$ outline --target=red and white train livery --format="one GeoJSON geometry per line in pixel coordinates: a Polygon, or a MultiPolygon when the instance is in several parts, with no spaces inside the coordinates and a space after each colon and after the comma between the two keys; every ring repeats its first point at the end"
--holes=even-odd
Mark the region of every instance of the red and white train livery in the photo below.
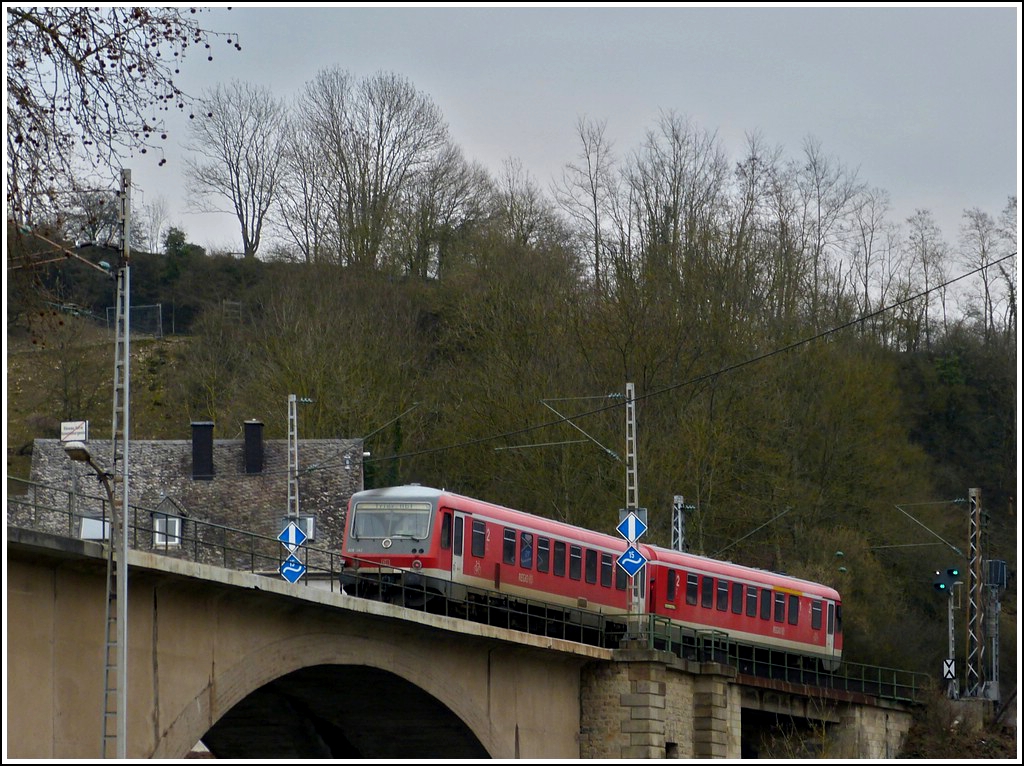
{"type": "Polygon", "coordinates": [[[415,485],[357,491],[350,500],[342,550],[348,574],[342,579],[362,595],[377,595],[393,586],[396,593],[408,593],[409,586],[421,593],[460,600],[491,598],[497,593],[513,602],[538,602],[605,615],[626,615],[630,610],[662,616],[687,632],[717,631],[746,646],[778,650],[820,661],[828,670],[837,668],[842,655],[841,597],[833,588],[793,577],[637,542],[633,544],[648,561],[638,574],[636,593],[629,586],[629,577],[617,561],[629,545],[623,538],[604,534],[442,490],[415,485]]]}

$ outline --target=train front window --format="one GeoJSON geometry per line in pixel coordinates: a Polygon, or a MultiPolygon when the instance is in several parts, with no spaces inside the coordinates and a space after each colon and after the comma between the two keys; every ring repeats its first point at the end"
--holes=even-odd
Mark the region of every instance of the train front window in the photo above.
{"type": "Polygon", "coordinates": [[[430,502],[388,502],[364,501],[356,504],[352,528],[354,538],[363,539],[405,538],[419,540],[426,539],[429,533],[432,508],[430,502]]]}

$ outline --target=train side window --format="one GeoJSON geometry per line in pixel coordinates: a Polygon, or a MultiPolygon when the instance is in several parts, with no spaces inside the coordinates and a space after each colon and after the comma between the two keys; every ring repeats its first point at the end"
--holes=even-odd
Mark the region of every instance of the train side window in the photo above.
{"type": "Polygon", "coordinates": [[[667,577],[666,601],[671,602],[675,600],[677,587],[678,575],[675,571],[668,570],[667,577]]]}
{"type": "Polygon", "coordinates": [[[587,583],[593,584],[597,582],[598,556],[597,550],[587,549],[585,553],[585,579],[587,583]]]}
{"type": "Polygon", "coordinates": [[[615,566],[615,588],[618,590],[626,590],[627,586],[627,574],[621,566],[615,566]]]}
{"type": "Polygon", "coordinates": [[[740,614],[743,609],[743,583],[732,583],[732,594],[731,611],[736,614],[740,614]]]}
{"type": "Polygon", "coordinates": [[[451,513],[447,512],[442,514],[442,522],[440,540],[440,545],[442,549],[447,549],[451,548],[452,540],[452,518],[451,513]]]}
{"type": "Polygon", "coordinates": [[[770,589],[766,588],[761,588],[760,618],[763,620],[769,620],[771,616],[771,611],[772,593],[770,589]]]}
{"type": "Polygon", "coordinates": [[[524,531],[520,533],[520,566],[527,569],[532,569],[534,552],[533,547],[533,534],[524,531]]]}
{"type": "Polygon", "coordinates": [[[557,576],[565,576],[566,570],[566,543],[559,541],[555,541],[554,548],[554,574],[557,576]]]}
{"type": "Polygon", "coordinates": [[[703,576],[701,584],[702,588],[701,593],[701,607],[710,608],[713,606],[714,584],[714,578],[707,576],[703,576]]]}
{"type": "Polygon", "coordinates": [[[746,615],[750,617],[757,617],[758,597],[758,590],[757,586],[747,585],[746,611],[746,615]]]}
{"type": "Polygon", "coordinates": [[[485,554],[486,530],[486,525],[484,521],[480,520],[474,520],[472,524],[472,534],[471,545],[472,555],[476,557],[483,557],[485,554]]]}
{"type": "Polygon", "coordinates": [[[549,571],[550,541],[547,537],[537,537],[537,568],[538,572],[545,573],[549,571]]]}
{"type": "Polygon", "coordinates": [[[454,555],[462,555],[463,551],[463,543],[464,521],[463,517],[457,516],[455,520],[453,551],[454,555]]]}
{"type": "Polygon", "coordinates": [[[515,552],[516,546],[516,531],[506,527],[503,532],[503,562],[506,564],[515,564],[516,560],[515,552]]]}
{"type": "Polygon", "coordinates": [[[581,576],[582,562],[582,547],[571,545],[569,549],[569,578],[575,580],[580,580],[581,576]]]}
{"type": "Polygon", "coordinates": [[[602,552],[600,566],[600,583],[602,587],[610,588],[612,584],[613,563],[611,554],[602,552]]]}
{"type": "Polygon", "coordinates": [[[720,611],[726,611],[728,608],[728,601],[730,584],[727,580],[719,579],[717,586],[717,593],[716,608],[720,611]]]}
{"type": "Polygon", "coordinates": [[[799,617],[799,597],[796,595],[789,595],[788,618],[789,625],[797,625],[799,617]]]}
{"type": "Polygon", "coordinates": [[[835,631],[837,635],[842,633],[842,605],[836,605],[835,631]]]}
{"type": "Polygon", "coordinates": [[[820,630],[822,626],[822,604],[818,599],[811,602],[811,626],[813,630],[820,630]]]}
{"type": "Polygon", "coordinates": [[[834,603],[829,603],[827,613],[827,633],[831,636],[834,632],[834,603]]]}
{"type": "Polygon", "coordinates": [[[785,593],[775,593],[774,608],[774,622],[785,622],[785,593]]]}
{"type": "Polygon", "coordinates": [[[686,596],[686,603],[689,605],[696,605],[698,600],[698,576],[694,573],[687,573],[686,596]]]}

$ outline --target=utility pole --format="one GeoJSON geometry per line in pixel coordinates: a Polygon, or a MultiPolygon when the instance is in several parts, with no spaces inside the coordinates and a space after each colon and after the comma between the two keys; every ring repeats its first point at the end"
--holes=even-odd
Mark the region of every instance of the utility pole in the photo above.
{"type": "Polygon", "coordinates": [[[309,404],[313,402],[311,398],[299,398],[294,394],[289,394],[288,399],[288,504],[286,516],[286,521],[299,523],[298,448],[297,403],[309,404]]]}
{"type": "Polygon", "coordinates": [[[982,565],[981,538],[982,532],[981,489],[971,487],[968,494],[970,505],[970,522],[968,568],[968,609],[967,632],[966,697],[979,697],[983,689],[984,657],[982,602],[983,598],[981,569],[982,565]]]}
{"type": "Polygon", "coordinates": [[[117,273],[116,318],[113,406],[112,413],[112,472],[114,484],[120,487],[120,493],[111,492],[112,520],[110,531],[111,546],[117,545],[116,561],[108,559],[108,595],[107,602],[105,680],[102,743],[103,757],[108,757],[107,746],[111,738],[107,723],[112,716],[116,722],[116,753],[118,759],[125,759],[127,751],[127,651],[128,631],[127,616],[129,476],[130,314],[130,212],[131,170],[122,169],[119,217],[121,245],[121,261],[117,273]],[[116,656],[116,668],[112,674],[110,657],[112,648],[116,656]],[[110,589],[110,580],[114,580],[114,589],[110,589]]]}

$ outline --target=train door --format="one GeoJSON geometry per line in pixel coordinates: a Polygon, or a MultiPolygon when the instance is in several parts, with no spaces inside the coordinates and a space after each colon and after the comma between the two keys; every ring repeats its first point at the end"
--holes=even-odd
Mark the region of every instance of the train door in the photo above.
{"type": "Polygon", "coordinates": [[[454,510],[453,529],[452,562],[452,569],[451,574],[453,582],[461,582],[463,579],[463,559],[465,532],[469,524],[468,519],[470,518],[467,514],[454,510]]]}

